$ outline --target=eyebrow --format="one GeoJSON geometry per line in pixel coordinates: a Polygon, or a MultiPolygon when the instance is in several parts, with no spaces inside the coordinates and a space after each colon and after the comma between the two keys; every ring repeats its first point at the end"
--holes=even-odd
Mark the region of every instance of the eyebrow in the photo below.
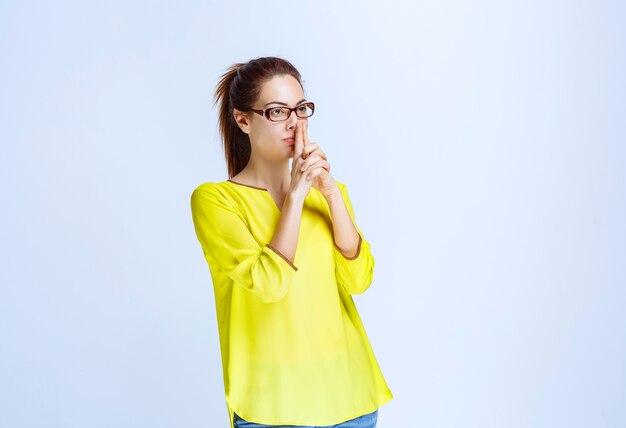
{"type": "MultiPolygon", "coordinates": [[[[266,103],[264,106],[264,107],[269,105],[272,104],[280,104],[286,106],[288,106],[288,104],[283,102],[277,101],[271,101],[273,102],[266,103]]],[[[295,104],[297,105],[304,101],[306,101],[306,99],[303,99],[299,101],[295,104]]]]}

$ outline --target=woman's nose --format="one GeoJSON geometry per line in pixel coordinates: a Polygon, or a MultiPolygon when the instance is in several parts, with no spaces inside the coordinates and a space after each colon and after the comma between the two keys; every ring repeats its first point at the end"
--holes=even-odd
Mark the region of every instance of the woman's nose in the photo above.
{"type": "Polygon", "coordinates": [[[289,128],[291,129],[295,128],[295,125],[298,121],[299,120],[295,114],[293,114],[293,117],[295,117],[295,121],[294,118],[293,120],[291,115],[289,119],[288,118],[289,124],[289,128]]]}

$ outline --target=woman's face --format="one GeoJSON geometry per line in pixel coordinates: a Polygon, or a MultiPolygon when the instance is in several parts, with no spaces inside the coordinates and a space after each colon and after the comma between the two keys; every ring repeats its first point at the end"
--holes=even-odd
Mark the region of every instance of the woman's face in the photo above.
{"type": "MultiPolygon", "coordinates": [[[[276,161],[293,157],[293,142],[284,141],[284,138],[295,137],[295,125],[297,121],[306,122],[308,118],[298,118],[294,110],[286,121],[278,122],[271,122],[266,117],[250,111],[248,117],[248,128],[243,130],[249,135],[254,155],[259,155],[267,159],[276,161]]],[[[290,75],[277,75],[263,85],[258,101],[251,107],[260,110],[276,107],[286,106],[293,108],[305,101],[302,88],[296,79],[290,75]]]]}

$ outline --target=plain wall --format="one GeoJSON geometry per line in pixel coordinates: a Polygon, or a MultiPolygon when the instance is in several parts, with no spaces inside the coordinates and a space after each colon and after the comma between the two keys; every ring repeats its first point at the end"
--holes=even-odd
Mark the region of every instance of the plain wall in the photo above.
{"type": "Polygon", "coordinates": [[[211,277],[193,228],[188,198],[199,183],[227,179],[212,96],[220,75],[233,63],[273,54],[289,60],[302,72],[306,96],[317,104],[309,133],[328,155],[334,177],[348,185],[358,224],[370,242],[376,262],[374,283],[355,301],[394,399],[379,409],[379,427],[626,427],[626,252],[625,7],[623,2],[445,1],[433,2],[125,2],[38,2],[4,1],[0,4],[1,223],[0,250],[0,425],[4,427],[228,427],[211,277]]]}

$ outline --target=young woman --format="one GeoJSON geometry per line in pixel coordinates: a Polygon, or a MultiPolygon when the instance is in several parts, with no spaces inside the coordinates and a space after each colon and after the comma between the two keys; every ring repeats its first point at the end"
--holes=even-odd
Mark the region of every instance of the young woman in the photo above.
{"type": "Polygon", "coordinates": [[[332,178],[327,157],[318,144],[308,140],[308,122],[316,106],[304,96],[300,74],[291,63],[281,58],[265,57],[233,65],[222,77],[217,87],[214,102],[220,102],[219,124],[224,144],[229,180],[200,184],[191,195],[191,207],[194,226],[213,280],[226,398],[231,427],[266,427],[319,426],[372,428],[376,426],[378,407],[392,399],[392,394],[384,379],[352,298],[368,289],[373,279],[374,261],[369,244],[357,226],[346,186],[332,178]]]}

